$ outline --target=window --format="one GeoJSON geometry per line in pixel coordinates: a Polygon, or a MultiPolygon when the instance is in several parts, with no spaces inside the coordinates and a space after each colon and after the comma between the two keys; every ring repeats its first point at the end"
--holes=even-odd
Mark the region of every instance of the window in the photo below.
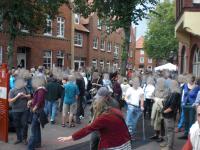
{"type": "Polygon", "coordinates": [[[103,38],[101,39],[100,48],[101,50],[105,50],[105,40],[103,38]]]}
{"type": "Polygon", "coordinates": [[[81,33],[77,33],[76,31],[74,38],[74,42],[75,46],[77,46],[82,47],[83,41],[83,37],[81,33]]]}
{"type": "Polygon", "coordinates": [[[118,58],[119,54],[119,44],[115,44],[114,49],[114,58],[118,58]]]}
{"type": "Polygon", "coordinates": [[[193,60],[193,75],[197,76],[195,77],[200,77],[200,52],[198,48],[197,47],[194,53],[193,60]]]}
{"type": "Polygon", "coordinates": [[[200,4],[200,0],[193,0],[193,4],[200,4]]]}
{"type": "Polygon", "coordinates": [[[44,52],[43,61],[43,65],[47,68],[51,68],[52,66],[52,52],[49,50],[45,51],[44,52]]]}
{"type": "Polygon", "coordinates": [[[57,37],[64,37],[65,25],[65,19],[62,17],[57,17],[57,37]]]}
{"type": "Polygon", "coordinates": [[[3,14],[4,13],[0,12],[0,31],[3,30],[3,14]]]}
{"type": "Polygon", "coordinates": [[[129,53],[129,57],[131,57],[132,59],[133,55],[133,50],[130,50],[129,53]]]}
{"type": "Polygon", "coordinates": [[[181,56],[181,60],[180,73],[183,73],[181,74],[186,73],[187,61],[186,51],[185,46],[182,48],[181,56]]]}
{"type": "Polygon", "coordinates": [[[144,57],[140,57],[140,63],[144,63],[144,57]]]}
{"type": "Polygon", "coordinates": [[[110,70],[111,68],[110,63],[111,62],[107,61],[107,72],[108,72],[112,71],[110,70]]]}
{"type": "Polygon", "coordinates": [[[104,69],[104,61],[102,60],[100,60],[100,70],[103,71],[104,69]]]}
{"type": "Polygon", "coordinates": [[[112,43],[111,42],[107,42],[107,51],[110,52],[111,52],[112,48],[112,43]]]}
{"type": "Polygon", "coordinates": [[[93,49],[98,49],[98,38],[96,37],[94,37],[93,42],[93,49]]]}
{"type": "Polygon", "coordinates": [[[148,71],[152,71],[152,66],[148,66],[147,69],[148,71]]]}
{"type": "Polygon", "coordinates": [[[77,14],[75,14],[74,17],[75,20],[73,21],[77,24],[79,24],[80,20],[80,16],[77,14]]]}
{"type": "Polygon", "coordinates": [[[148,58],[148,63],[152,63],[152,59],[150,58],[148,58]]]}
{"type": "Polygon", "coordinates": [[[140,50],[140,54],[143,55],[144,55],[144,50],[140,50]]]}
{"type": "Polygon", "coordinates": [[[64,65],[64,55],[63,51],[59,50],[57,53],[56,58],[57,56],[57,67],[63,67],[64,65]]]}
{"type": "Polygon", "coordinates": [[[4,47],[0,46],[0,64],[2,64],[3,60],[3,48],[4,47]]]}
{"type": "Polygon", "coordinates": [[[102,28],[102,20],[98,19],[97,23],[97,27],[100,31],[102,28]]]}
{"type": "Polygon", "coordinates": [[[52,21],[48,15],[46,21],[46,26],[44,34],[45,35],[51,36],[52,34],[52,21]]]}
{"type": "Polygon", "coordinates": [[[97,68],[97,61],[98,60],[94,59],[92,61],[92,68],[93,66],[96,70],[97,68]]]}
{"type": "Polygon", "coordinates": [[[106,32],[109,33],[110,33],[110,26],[107,26],[106,24],[106,32]]]}

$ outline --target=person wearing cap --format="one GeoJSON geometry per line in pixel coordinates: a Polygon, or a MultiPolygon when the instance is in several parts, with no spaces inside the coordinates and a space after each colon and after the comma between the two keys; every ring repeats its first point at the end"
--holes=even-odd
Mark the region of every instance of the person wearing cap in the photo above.
{"type": "MultiPolygon", "coordinates": [[[[114,99],[110,96],[111,94],[108,89],[107,87],[101,87],[97,92],[97,93],[94,98],[94,102],[92,103],[91,112],[91,122],[93,122],[98,115],[99,113],[99,111],[95,111],[96,108],[99,100],[102,99],[105,101],[108,106],[119,109],[119,103],[114,99]]],[[[98,132],[93,132],[91,133],[90,146],[90,150],[96,150],[98,149],[98,145],[100,140],[100,136],[98,132]]]]}

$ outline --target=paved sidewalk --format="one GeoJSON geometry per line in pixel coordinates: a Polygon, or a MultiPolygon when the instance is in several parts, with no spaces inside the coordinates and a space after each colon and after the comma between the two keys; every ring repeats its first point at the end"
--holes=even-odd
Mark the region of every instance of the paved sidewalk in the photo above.
{"type": "MultiPolygon", "coordinates": [[[[57,118],[55,126],[50,124],[46,125],[44,129],[42,129],[42,148],[36,150],[89,150],[89,142],[90,136],[87,136],[87,137],[77,141],[68,142],[64,143],[60,142],[57,141],[57,137],[62,136],[66,136],[70,135],[74,132],[88,124],[89,118],[89,113],[88,108],[85,115],[86,117],[82,120],[82,124],[78,125],[75,126],[77,127],[72,128],[64,127],[66,128],[61,127],[61,115],[59,112],[57,118]]],[[[142,137],[142,124],[141,119],[138,124],[138,133],[136,137],[137,140],[134,145],[134,149],[139,150],[160,150],[159,143],[152,141],[148,140],[148,137],[152,136],[153,132],[153,130],[150,125],[150,121],[148,120],[145,121],[145,127],[146,137],[147,137],[145,142],[143,142],[142,137]]],[[[20,143],[20,144],[15,145],[13,144],[16,139],[16,137],[15,133],[9,133],[9,142],[7,143],[0,142],[0,150],[26,150],[27,146],[24,145],[20,143]]],[[[176,135],[175,142],[175,146],[174,150],[181,150],[182,147],[185,142],[185,140],[179,140],[176,138],[182,134],[180,133],[176,135]]]]}

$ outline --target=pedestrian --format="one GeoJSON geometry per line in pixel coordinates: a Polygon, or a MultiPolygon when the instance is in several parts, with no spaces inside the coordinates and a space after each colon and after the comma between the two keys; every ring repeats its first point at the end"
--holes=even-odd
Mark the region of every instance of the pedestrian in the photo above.
{"type": "Polygon", "coordinates": [[[102,149],[106,150],[119,149],[127,150],[131,150],[131,147],[130,136],[128,132],[128,129],[124,121],[122,112],[119,109],[111,108],[104,102],[106,101],[102,99],[97,101],[97,103],[95,111],[98,111],[97,116],[95,120],[90,124],[89,124],[85,127],[74,133],[70,136],[64,137],[59,137],[58,140],[64,142],[81,139],[82,138],[91,133],[97,130],[100,134],[100,141],[98,146],[98,150],[102,150],[102,149]]]}
{"type": "Polygon", "coordinates": [[[58,105],[57,107],[58,103],[58,99],[61,98],[62,91],[61,86],[56,80],[53,76],[52,73],[49,78],[47,80],[47,84],[45,85],[47,92],[45,99],[45,111],[47,115],[50,115],[50,120],[51,124],[55,124],[55,119],[57,111],[58,105]]]}
{"type": "Polygon", "coordinates": [[[170,93],[169,95],[163,103],[163,114],[165,129],[165,135],[164,142],[159,145],[162,147],[166,147],[166,150],[172,150],[174,149],[173,144],[174,146],[174,133],[175,123],[176,119],[177,111],[179,108],[179,104],[181,97],[180,92],[180,88],[178,82],[175,80],[171,80],[170,89],[170,93]]]}
{"type": "Polygon", "coordinates": [[[31,130],[31,135],[29,139],[28,146],[28,150],[35,150],[35,148],[40,148],[41,146],[41,130],[40,125],[42,125],[40,121],[40,116],[43,112],[44,115],[44,109],[43,111],[45,104],[45,96],[47,92],[46,88],[44,87],[45,83],[45,78],[41,76],[37,76],[32,79],[32,85],[35,90],[34,95],[33,93],[33,98],[32,100],[28,102],[28,105],[31,109],[32,113],[31,130]]]}
{"type": "Polygon", "coordinates": [[[129,81],[129,83],[131,86],[127,91],[125,95],[125,100],[128,106],[127,108],[126,119],[126,123],[128,127],[129,131],[130,135],[131,133],[132,140],[134,140],[136,135],[136,129],[139,117],[141,116],[142,112],[144,109],[144,93],[141,87],[140,86],[139,78],[138,77],[134,77],[133,79],[129,81]]]}
{"type": "Polygon", "coordinates": [[[119,102],[121,100],[122,96],[122,90],[120,85],[118,81],[118,72],[114,72],[111,76],[112,85],[113,89],[113,93],[114,99],[115,99],[119,102]]]}
{"type": "Polygon", "coordinates": [[[194,76],[190,75],[186,78],[188,78],[188,83],[184,85],[183,89],[184,91],[183,108],[184,115],[185,121],[185,128],[184,135],[180,136],[179,139],[187,139],[188,137],[189,130],[192,125],[195,121],[195,113],[196,115],[195,108],[193,106],[195,102],[197,95],[200,89],[199,82],[199,81],[197,82],[198,84],[195,83],[196,79],[194,76]]]}
{"type": "Polygon", "coordinates": [[[27,144],[28,125],[28,122],[29,110],[27,106],[28,101],[31,97],[31,96],[27,88],[26,89],[26,84],[23,78],[19,78],[18,76],[15,81],[15,87],[9,91],[9,98],[8,100],[12,108],[12,113],[14,121],[13,121],[15,126],[17,138],[17,140],[13,143],[16,144],[23,142],[25,144],[27,144]]]}
{"type": "Polygon", "coordinates": [[[196,108],[196,111],[197,121],[191,126],[188,139],[183,148],[181,149],[184,150],[199,150],[200,148],[200,135],[199,137],[200,133],[200,106],[199,104],[196,108]]]}
{"type": "Polygon", "coordinates": [[[75,82],[75,77],[71,75],[70,76],[69,74],[67,83],[64,84],[64,90],[65,94],[64,95],[64,99],[62,115],[62,127],[65,127],[66,126],[66,122],[70,124],[69,125],[68,127],[72,127],[76,126],[72,123],[73,118],[75,117],[77,108],[77,101],[79,93],[79,90],[75,82]]]}

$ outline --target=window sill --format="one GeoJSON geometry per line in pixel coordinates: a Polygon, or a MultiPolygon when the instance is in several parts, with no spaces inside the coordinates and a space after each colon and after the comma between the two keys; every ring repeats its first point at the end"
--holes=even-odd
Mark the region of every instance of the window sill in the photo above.
{"type": "Polygon", "coordinates": [[[74,46],[79,47],[84,47],[81,45],[74,44],[74,46]]]}
{"type": "Polygon", "coordinates": [[[97,50],[99,48],[93,47],[94,50],[97,50]]]}

